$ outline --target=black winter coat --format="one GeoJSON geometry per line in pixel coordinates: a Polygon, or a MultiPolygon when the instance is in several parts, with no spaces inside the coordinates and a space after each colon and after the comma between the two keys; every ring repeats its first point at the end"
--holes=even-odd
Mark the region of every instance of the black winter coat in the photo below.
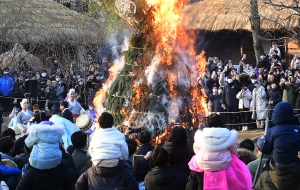
{"type": "Polygon", "coordinates": [[[223,96],[219,95],[210,95],[209,97],[211,112],[222,112],[223,108],[221,106],[221,97],[223,96]]]}
{"type": "Polygon", "coordinates": [[[129,190],[138,190],[138,185],[136,180],[128,165],[124,161],[120,161],[117,166],[111,168],[95,166],[94,165],[81,175],[77,181],[75,187],[76,190],[114,190],[119,187],[124,187],[129,190]]]}
{"type": "Polygon", "coordinates": [[[241,87],[240,83],[236,80],[235,80],[231,83],[226,85],[224,88],[222,96],[221,102],[227,106],[234,106],[238,107],[239,100],[236,97],[236,96],[241,89],[241,87]]]}
{"type": "Polygon", "coordinates": [[[169,160],[169,164],[185,171],[189,174],[190,170],[188,164],[191,159],[193,156],[194,155],[187,146],[187,145],[181,143],[171,142],[166,141],[163,146],[163,147],[168,153],[170,158],[169,160]]]}
{"type": "Polygon", "coordinates": [[[189,178],[187,183],[186,190],[203,190],[203,184],[204,172],[199,172],[191,171],[190,174],[189,178]]]}
{"type": "Polygon", "coordinates": [[[62,114],[62,117],[68,120],[73,123],[73,116],[71,111],[67,108],[67,110],[66,108],[62,114]]]}
{"type": "Polygon", "coordinates": [[[86,155],[86,152],[82,150],[79,149],[75,149],[72,155],[72,157],[74,161],[76,168],[76,172],[81,175],[80,171],[85,167],[86,163],[90,160],[91,160],[91,157],[86,155]]]}
{"type": "Polygon", "coordinates": [[[186,186],[188,178],[188,174],[185,172],[181,170],[176,167],[172,167],[168,166],[167,167],[159,168],[157,167],[153,169],[146,175],[145,180],[145,186],[146,190],[184,190],[186,186]]]}
{"type": "Polygon", "coordinates": [[[65,190],[72,190],[73,186],[75,183],[78,177],[75,166],[74,162],[71,156],[64,151],[65,150],[61,148],[62,152],[62,164],[63,162],[65,166],[66,164],[67,170],[64,174],[63,178],[63,182],[62,189],[65,190]]]}
{"type": "Polygon", "coordinates": [[[68,168],[67,164],[63,163],[52,169],[42,170],[41,170],[34,168],[30,168],[23,177],[21,181],[19,183],[16,189],[17,190],[60,190],[62,189],[63,177],[68,168]]]}
{"type": "Polygon", "coordinates": [[[135,154],[138,155],[145,155],[148,153],[146,152],[153,151],[155,147],[151,144],[149,143],[144,143],[143,145],[142,143],[138,149],[135,154]]]}
{"type": "Polygon", "coordinates": [[[270,108],[273,109],[275,109],[273,108],[277,105],[276,104],[282,101],[282,93],[280,89],[278,87],[277,89],[268,91],[267,96],[267,100],[269,101],[273,101],[273,104],[270,105],[270,108]]]}

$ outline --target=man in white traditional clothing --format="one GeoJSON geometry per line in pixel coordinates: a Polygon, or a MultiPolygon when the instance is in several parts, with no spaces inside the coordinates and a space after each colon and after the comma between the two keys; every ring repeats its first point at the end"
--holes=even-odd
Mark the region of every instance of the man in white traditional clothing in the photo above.
{"type": "Polygon", "coordinates": [[[25,133],[27,128],[26,126],[29,121],[33,115],[33,112],[32,111],[28,109],[28,101],[27,99],[23,99],[20,103],[20,105],[22,109],[18,114],[17,117],[17,124],[20,129],[23,133],[25,133]]]}
{"type": "MultiPolygon", "coordinates": [[[[69,99],[68,97],[68,109],[72,112],[73,120],[77,120],[76,119],[79,115],[84,113],[85,111],[80,105],[80,103],[76,101],[75,96],[75,89],[70,89],[68,95],[69,99]]],[[[75,121],[74,122],[75,124],[75,121]]]]}
{"type": "Polygon", "coordinates": [[[54,109],[53,112],[53,116],[48,120],[54,123],[56,124],[54,125],[63,125],[65,129],[64,135],[62,137],[64,145],[64,148],[67,149],[68,147],[68,146],[72,145],[71,136],[74,132],[79,131],[79,128],[71,122],[68,120],[64,118],[59,116],[58,113],[61,111],[58,109],[54,109]]]}

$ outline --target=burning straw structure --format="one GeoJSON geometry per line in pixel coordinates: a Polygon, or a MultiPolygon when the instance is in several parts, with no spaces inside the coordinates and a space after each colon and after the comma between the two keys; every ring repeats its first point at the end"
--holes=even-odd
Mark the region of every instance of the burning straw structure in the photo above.
{"type": "Polygon", "coordinates": [[[135,16],[137,23],[135,27],[138,32],[132,35],[123,57],[118,60],[110,70],[111,75],[103,88],[97,94],[94,100],[94,103],[99,111],[107,110],[114,115],[116,125],[135,126],[145,126],[150,132],[158,129],[163,130],[165,125],[173,121],[178,121],[187,127],[197,126],[207,112],[206,98],[205,94],[199,86],[197,80],[205,70],[206,64],[204,52],[197,56],[194,45],[194,33],[185,31],[181,27],[181,9],[188,0],[146,0],[148,1],[137,5],[137,12],[135,16]]]}

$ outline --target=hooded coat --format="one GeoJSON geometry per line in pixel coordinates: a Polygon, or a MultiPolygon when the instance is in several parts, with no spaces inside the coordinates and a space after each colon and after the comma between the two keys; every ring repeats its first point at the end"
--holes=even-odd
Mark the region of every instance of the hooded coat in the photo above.
{"type": "Polygon", "coordinates": [[[267,101],[266,99],[267,95],[265,89],[262,85],[259,85],[259,86],[257,90],[258,91],[254,91],[253,89],[252,96],[252,100],[250,104],[250,108],[253,110],[252,113],[252,119],[258,120],[262,120],[266,119],[267,115],[267,101]]]}
{"type": "Polygon", "coordinates": [[[233,130],[231,131],[225,128],[204,128],[203,131],[199,130],[195,133],[194,139],[194,143],[193,147],[195,154],[195,160],[198,167],[203,170],[212,171],[218,171],[225,170],[231,164],[232,158],[231,153],[236,154],[237,149],[236,142],[238,135],[237,131],[233,130]]]}
{"type": "Polygon", "coordinates": [[[32,167],[36,168],[41,170],[54,168],[60,164],[62,157],[62,153],[59,147],[62,142],[62,136],[64,133],[64,126],[43,124],[33,124],[29,129],[29,136],[25,139],[25,143],[28,148],[33,148],[30,154],[29,162],[32,167]]]}
{"type": "Polygon", "coordinates": [[[153,169],[146,175],[145,180],[145,186],[147,190],[184,190],[186,186],[188,178],[188,174],[185,172],[175,167],[166,166],[161,168],[157,167],[153,169]]]}
{"type": "Polygon", "coordinates": [[[113,190],[119,187],[123,187],[129,190],[138,190],[138,185],[136,180],[128,165],[123,161],[121,161],[114,167],[109,168],[105,167],[101,167],[93,165],[85,172],[80,176],[76,183],[75,188],[77,190],[113,190]]]}
{"type": "Polygon", "coordinates": [[[261,147],[261,152],[267,154],[273,153],[273,159],[276,163],[283,164],[292,164],[296,162],[298,158],[298,151],[300,151],[300,126],[293,125],[294,117],[294,113],[292,105],[286,102],[281,102],[276,105],[271,119],[274,127],[270,128],[264,138],[258,138],[259,147],[261,147]]]}

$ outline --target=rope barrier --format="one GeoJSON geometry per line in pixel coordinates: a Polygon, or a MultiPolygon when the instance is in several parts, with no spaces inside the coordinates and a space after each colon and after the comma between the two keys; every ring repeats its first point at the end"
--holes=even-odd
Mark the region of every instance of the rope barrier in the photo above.
{"type": "MultiPolygon", "coordinates": [[[[272,111],[275,109],[261,109],[257,110],[253,110],[245,111],[241,110],[236,112],[228,112],[224,111],[218,112],[217,113],[224,114],[237,113],[250,112],[250,113],[254,111],[272,111]]],[[[15,99],[20,99],[18,100],[27,99],[31,99],[29,98],[25,98],[27,97],[21,98],[9,96],[0,96],[0,98],[15,99]]],[[[49,99],[43,100],[38,99],[38,100],[35,98],[31,98],[34,100],[39,102],[43,102],[44,100],[44,102],[49,101],[52,103],[60,103],[60,101],[53,101],[49,99]]],[[[145,114],[150,114],[147,112],[136,112],[134,113],[145,114]]],[[[300,108],[298,109],[294,108],[294,111],[299,111],[300,109],[300,108]]],[[[217,112],[209,112],[211,113],[215,113],[217,112]]]]}

